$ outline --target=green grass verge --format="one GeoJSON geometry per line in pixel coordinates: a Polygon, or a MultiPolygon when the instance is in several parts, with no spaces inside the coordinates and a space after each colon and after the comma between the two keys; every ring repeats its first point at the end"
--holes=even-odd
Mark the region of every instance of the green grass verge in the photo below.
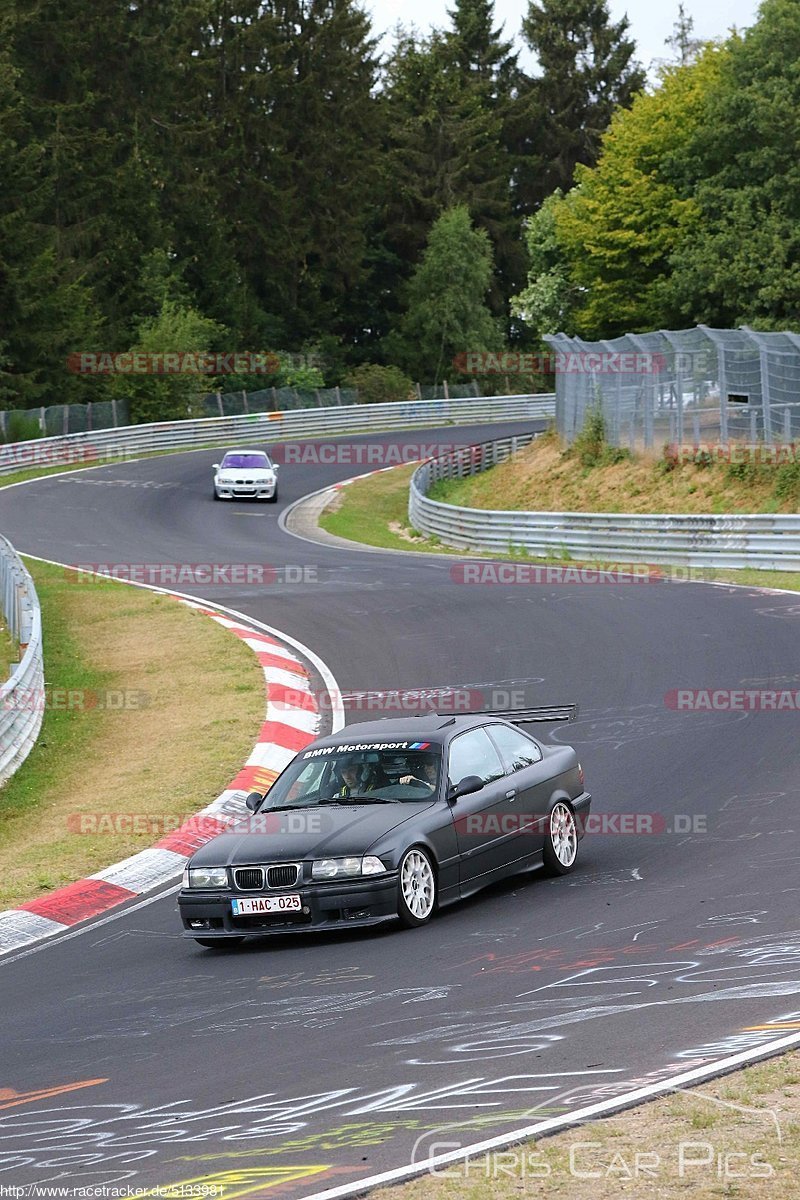
{"type": "Polygon", "coordinates": [[[631,451],[611,446],[584,430],[568,448],[552,428],[495,468],[461,479],[441,481],[430,490],[433,499],[466,507],[518,511],[693,514],[766,513],[795,513],[800,503],[800,465],[785,448],[791,461],[723,463],[700,454],[698,461],[682,462],[676,454],[658,459],[653,451],[631,451]]]}
{"type": "Polygon", "coordinates": [[[450,552],[434,539],[425,539],[411,529],[408,523],[408,490],[410,478],[417,465],[406,465],[391,471],[370,476],[338,491],[333,502],[321,515],[319,522],[321,528],[333,534],[358,543],[389,549],[439,549],[443,552],[450,552]]]}
{"type": "Polygon", "coordinates": [[[249,755],[265,715],[264,675],[254,655],[241,641],[207,617],[166,596],[27,559],[41,603],[47,696],[41,733],[28,759],[0,791],[0,910],[98,870],[152,844],[215,798],[229,783],[249,755]]]}
{"type": "MultiPolygon", "coordinates": [[[[408,521],[408,487],[414,467],[404,466],[395,470],[366,477],[337,492],[334,503],[321,515],[319,525],[326,531],[355,542],[386,549],[407,551],[412,550],[453,555],[463,558],[489,556],[489,552],[467,552],[444,546],[436,539],[425,538],[410,528],[408,521]]],[[[741,585],[800,590],[800,572],[769,571],[756,569],[726,570],[715,568],[692,569],[691,578],[713,582],[729,582],[741,585]]],[[[508,554],[491,553],[491,558],[498,560],[576,566],[576,561],[568,556],[534,557],[521,551],[508,554]]],[[[688,569],[675,568],[688,576],[688,569]]]]}

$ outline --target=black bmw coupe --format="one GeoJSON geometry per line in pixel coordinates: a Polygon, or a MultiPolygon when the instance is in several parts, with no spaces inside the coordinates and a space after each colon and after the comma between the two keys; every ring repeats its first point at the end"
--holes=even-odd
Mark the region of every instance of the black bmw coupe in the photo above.
{"type": "Polygon", "coordinates": [[[569,707],[512,714],[425,715],[355,724],[310,744],[291,761],[264,796],[252,792],[247,799],[248,816],[198,850],[187,864],[178,903],[185,933],[204,947],[222,948],[247,937],[371,925],[397,919],[408,928],[425,924],[436,910],[505,877],[541,867],[556,875],[573,869],[591,802],[575,750],[567,745],[544,745],[515,724],[569,718],[575,713],[569,707]]]}

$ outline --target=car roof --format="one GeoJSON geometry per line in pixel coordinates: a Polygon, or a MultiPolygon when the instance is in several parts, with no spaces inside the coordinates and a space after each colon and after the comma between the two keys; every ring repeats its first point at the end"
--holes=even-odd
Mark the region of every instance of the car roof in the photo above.
{"type": "Polygon", "coordinates": [[[233,448],[225,451],[223,457],[226,457],[230,454],[253,454],[268,457],[267,452],[259,448],[247,447],[241,448],[233,448]]]}
{"type": "Polygon", "coordinates": [[[424,741],[440,745],[448,741],[450,737],[467,729],[481,726],[488,723],[508,724],[489,713],[451,714],[426,713],[420,716],[402,717],[390,717],[367,722],[349,724],[337,732],[316,740],[304,749],[326,746],[350,746],[357,743],[387,742],[409,742],[409,750],[412,743],[424,741]]]}

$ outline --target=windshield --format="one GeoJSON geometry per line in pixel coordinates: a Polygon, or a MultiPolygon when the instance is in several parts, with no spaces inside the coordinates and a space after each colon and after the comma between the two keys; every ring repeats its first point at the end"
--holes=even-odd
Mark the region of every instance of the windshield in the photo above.
{"type": "Polygon", "coordinates": [[[328,750],[301,753],[282,774],[269,791],[263,811],[281,807],[303,807],[340,803],[380,803],[428,801],[438,794],[441,769],[441,754],[438,747],[423,751],[402,749],[362,750],[345,753],[332,747],[328,750]]]}
{"type": "Polygon", "coordinates": [[[262,453],[233,453],[231,454],[226,454],[221,465],[222,469],[264,469],[270,467],[270,462],[266,454],[262,453]]]}

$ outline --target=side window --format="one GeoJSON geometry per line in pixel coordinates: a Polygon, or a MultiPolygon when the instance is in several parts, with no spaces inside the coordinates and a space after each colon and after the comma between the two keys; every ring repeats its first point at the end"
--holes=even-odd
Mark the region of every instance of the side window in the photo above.
{"type": "Polygon", "coordinates": [[[448,775],[450,783],[457,784],[466,776],[477,775],[486,783],[504,777],[505,771],[496,749],[483,729],[475,729],[460,735],[450,744],[448,762],[448,775]]]}
{"type": "Polygon", "coordinates": [[[489,731],[493,740],[498,747],[507,771],[512,772],[533,764],[542,760],[542,754],[537,744],[517,730],[501,724],[489,725],[489,731]]]}

